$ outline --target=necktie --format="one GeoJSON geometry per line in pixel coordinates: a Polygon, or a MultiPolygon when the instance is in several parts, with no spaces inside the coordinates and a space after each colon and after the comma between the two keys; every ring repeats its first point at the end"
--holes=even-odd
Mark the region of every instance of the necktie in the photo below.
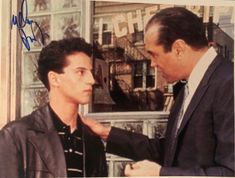
{"type": "Polygon", "coordinates": [[[178,130],[179,129],[182,122],[184,113],[184,109],[185,101],[187,97],[189,94],[188,84],[185,84],[184,89],[184,96],[180,111],[179,112],[177,119],[176,133],[174,134],[177,134],[178,130]]]}
{"type": "Polygon", "coordinates": [[[171,142],[169,143],[168,148],[166,159],[164,164],[168,166],[170,166],[171,165],[174,158],[175,149],[176,149],[177,140],[176,136],[177,138],[178,129],[179,129],[183,118],[184,110],[185,101],[189,93],[187,82],[184,86],[184,94],[183,99],[180,110],[179,111],[177,116],[176,117],[175,125],[173,126],[172,130],[171,139],[170,137],[171,142]]]}

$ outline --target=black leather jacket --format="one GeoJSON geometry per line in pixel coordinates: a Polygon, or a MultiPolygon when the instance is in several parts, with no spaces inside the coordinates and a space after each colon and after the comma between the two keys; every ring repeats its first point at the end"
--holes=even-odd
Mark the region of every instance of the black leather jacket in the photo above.
{"type": "MultiPolygon", "coordinates": [[[[23,118],[8,124],[0,131],[0,178],[46,178],[67,177],[66,172],[66,164],[63,149],[59,138],[53,124],[48,105],[47,105],[35,111],[31,114],[23,118]]],[[[84,126],[86,171],[86,177],[107,177],[107,166],[105,156],[104,148],[103,144],[99,138],[91,133],[88,128],[84,126]]]]}

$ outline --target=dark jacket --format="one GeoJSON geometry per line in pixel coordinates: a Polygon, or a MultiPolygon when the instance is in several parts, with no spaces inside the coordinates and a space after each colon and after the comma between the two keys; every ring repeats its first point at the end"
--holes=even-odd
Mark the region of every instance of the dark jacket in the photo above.
{"type": "Polygon", "coordinates": [[[150,139],[143,135],[128,132],[115,128],[111,129],[107,144],[107,152],[113,153],[136,160],[140,160],[147,159],[159,163],[163,166],[159,175],[170,176],[234,176],[235,163],[234,156],[234,68],[232,63],[223,59],[218,55],[207,70],[194,95],[186,111],[177,136],[173,138],[173,132],[177,116],[181,106],[184,91],[182,90],[177,97],[174,105],[169,116],[166,134],[166,138],[162,140],[158,139],[150,139]]]}
{"type": "MultiPolygon", "coordinates": [[[[8,124],[0,131],[0,178],[45,178],[66,177],[66,166],[63,148],[56,130],[55,130],[48,105],[47,105],[35,111],[31,114],[23,118],[8,124]]],[[[103,143],[101,141],[97,136],[95,136],[84,126],[85,149],[86,171],[86,177],[93,177],[97,176],[102,177],[107,176],[107,168],[103,143]]]]}

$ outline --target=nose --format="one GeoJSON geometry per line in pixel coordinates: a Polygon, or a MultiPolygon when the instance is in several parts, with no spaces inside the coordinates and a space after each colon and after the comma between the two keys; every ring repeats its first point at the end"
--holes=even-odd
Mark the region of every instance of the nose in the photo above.
{"type": "Polygon", "coordinates": [[[156,59],[155,61],[152,57],[151,59],[151,67],[158,67],[158,65],[156,61],[156,59]]]}
{"type": "Polygon", "coordinates": [[[95,84],[95,80],[91,71],[89,71],[88,78],[87,79],[87,83],[90,83],[88,84],[94,85],[95,84]]]}
{"type": "Polygon", "coordinates": [[[156,57],[153,55],[148,56],[150,57],[151,63],[151,67],[157,67],[158,65],[158,61],[157,57],[156,57]]]}

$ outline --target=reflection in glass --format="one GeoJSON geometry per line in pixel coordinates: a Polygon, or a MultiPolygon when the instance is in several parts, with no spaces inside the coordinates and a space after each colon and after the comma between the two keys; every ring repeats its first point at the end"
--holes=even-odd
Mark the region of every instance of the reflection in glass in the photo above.
{"type": "Polygon", "coordinates": [[[32,53],[26,53],[24,54],[24,58],[22,59],[23,61],[23,73],[22,78],[23,76],[22,80],[24,85],[35,84],[41,83],[40,82],[40,81],[38,77],[37,70],[37,60],[39,56],[39,53],[34,52],[32,53]]]}
{"type": "Polygon", "coordinates": [[[155,72],[155,69],[150,67],[150,57],[144,49],[144,39],[143,30],[141,27],[147,19],[145,11],[148,9],[157,10],[159,7],[155,4],[135,3],[131,4],[127,3],[111,2],[106,1],[100,2],[96,1],[94,4],[93,35],[93,43],[99,51],[99,53],[103,60],[107,63],[109,70],[105,75],[109,77],[109,85],[108,85],[111,97],[115,104],[103,107],[96,105],[92,106],[92,111],[97,112],[130,111],[156,111],[155,108],[158,110],[162,108],[162,99],[158,100],[154,95],[156,90],[160,90],[157,95],[161,92],[163,97],[166,81],[162,78],[161,73],[155,72]],[[152,103],[154,102],[161,107],[156,107],[152,103]]]}
{"type": "Polygon", "coordinates": [[[130,163],[132,162],[130,161],[121,161],[123,162],[119,161],[115,161],[114,164],[114,175],[112,176],[116,177],[120,177],[125,176],[124,173],[125,166],[130,163]]]}
{"type": "Polygon", "coordinates": [[[148,134],[149,138],[161,138],[165,137],[165,133],[167,124],[167,119],[166,117],[165,121],[157,121],[149,122],[148,125],[148,129],[149,133],[148,134]]]}
{"type": "Polygon", "coordinates": [[[28,0],[27,3],[28,1],[28,5],[29,13],[43,12],[48,11],[49,11],[51,6],[50,1],[51,0],[28,0]]]}
{"type": "Polygon", "coordinates": [[[56,10],[60,10],[74,8],[81,8],[81,0],[59,0],[59,1],[57,0],[56,3],[53,4],[53,8],[56,10]]]}
{"type": "Polygon", "coordinates": [[[71,14],[64,14],[56,15],[55,18],[54,27],[55,35],[55,39],[69,38],[74,37],[79,37],[80,35],[80,13],[75,13],[71,14]]]}
{"type": "Polygon", "coordinates": [[[132,122],[115,122],[114,125],[116,127],[121,128],[125,130],[137,133],[143,133],[143,122],[134,121],[132,122]]]}
{"type": "Polygon", "coordinates": [[[154,126],[154,138],[163,138],[165,136],[166,126],[167,123],[160,123],[154,126]]]}
{"type": "Polygon", "coordinates": [[[25,26],[25,31],[28,37],[35,38],[35,41],[32,42],[31,43],[29,39],[31,49],[32,48],[40,48],[43,46],[48,44],[50,40],[50,29],[51,31],[50,22],[50,16],[38,16],[40,17],[35,17],[31,18],[35,23],[32,24],[32,30],[30,25],[25,26]]]}
{"type": "Polygon", "coordinates": [[[23,105],[22,109],[23,107],[22,115],[24,115],[28,114],[34,110],[35,110],[42,106],[47,102],[48,102],[48,94],[46,89],[44,88],[36,88],[34,89],[25,89],[23,92],[23,97],[22,99],[23,105]]]}

